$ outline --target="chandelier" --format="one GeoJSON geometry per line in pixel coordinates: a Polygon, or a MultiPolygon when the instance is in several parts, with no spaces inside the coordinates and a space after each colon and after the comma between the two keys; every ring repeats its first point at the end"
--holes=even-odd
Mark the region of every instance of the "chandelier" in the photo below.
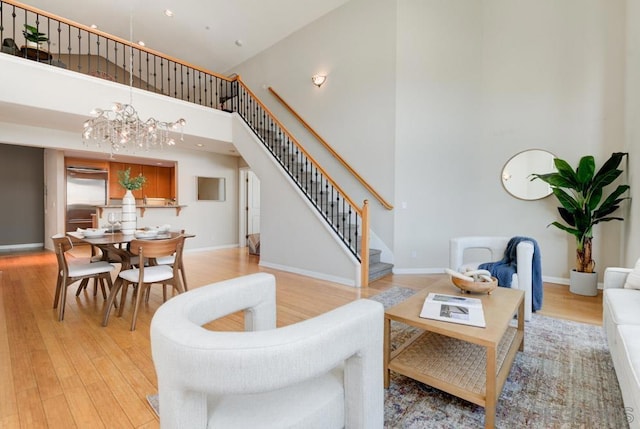
{"type": "Polygon", "coordinates": [[[94,117],[84,122],[83,143],[87,145],[92,142],[98,147],[107,146],[111,153],[127,149],[134,150],[142,150],[161,149],[167,146],[174,146],[176,142],[171,132],[180,132],[180,141],[183,141],[183,128],[186,123],[185,119],[181,118],[174,122],[163,122],[151,117],[145,121],[141,120],[132,104],[114,103],[113,107],[107,110],[96,108],[91,113],[94,117]]]}
{"type": "MultiPolygon", "coordinates": [[[[132,104],[133,94],[133,76],[134,50],[133,42],[130,46],[129,79],[129,104],[115,103],[111,109],[94,108],[90,113],[94,117],[85,121],[82,136],[84,145],[88,145],[92,142],[99,148],[104,145],[108,147],[112,156],[114,152],[118,152],[122,150],[143,150],[162,149],[166,146],[173,146],[177,143],[171,133],[180,131],[180,141],[183,141],[183,130],[186,120],[181,118],[173,122],[163,122],[151,117],[145,121],[141,120],[132,104]]],[[[130,15],[130,39],[133,40],[133,8],[130,15]]]]}

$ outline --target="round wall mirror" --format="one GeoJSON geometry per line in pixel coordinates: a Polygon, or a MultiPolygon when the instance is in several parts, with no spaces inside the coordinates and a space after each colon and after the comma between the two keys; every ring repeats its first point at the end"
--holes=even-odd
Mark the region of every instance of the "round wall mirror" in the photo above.
{"type": "Polygon", "coordinates": [[[544,198],[548,196],[552,193],[551,186],[540,180],[530,180],[532,173],[542,174],[554,172],[555,169],[553,161],[556,155],[544,150],[532,149],[518,153],[508,160],[502,171],[501,181],[506,191],[514,197],[525,200],[536,200],[544,198]]]}

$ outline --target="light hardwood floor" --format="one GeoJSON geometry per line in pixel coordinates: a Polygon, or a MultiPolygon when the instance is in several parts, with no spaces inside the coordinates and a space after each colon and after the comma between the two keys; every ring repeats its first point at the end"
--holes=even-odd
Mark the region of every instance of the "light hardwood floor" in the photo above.
{"type": "MultiPolygon", "coordinates": [[[[159,287],[153,291],[149,303],[140,309],[136,331],[129,332],[131,309],[130,302],[122,318],[112,316],[107,327],[100,326],[104,299],[92,296],[92,288],[75,298],[75,284],[69,288],[64,322],[58,322],[52,306],[57,266],[53,252],[40,251],[18,254],[0,254],[0,428],[158,428],[158,421],[146,401],[146,395],[156,393],[156,378],[150,351],[149,322],[163,299],[159,287]]],[[[277,278],[278,326],[287,325],[322,313],[355,299],[378,294],[394,285],[420,289],[443,275],[391,275],[375,282],[367,289],[358,289],[258,267],[258,257],[248,255],[245,248],[185,253],[186,272],[190,288],[255,272],[272,272],[277,278]]],[[[584,297],[570,294],[567,286],[546,284],[543,315],[596,324],[601,324],[602,296],[584,297]]],[[[214,325],[221,329],[241,329],[241,317],[236,314],[214,325]]],[[[87,252],[80,250],[73,254],[80,258],[86,256],[87,252]]]]}

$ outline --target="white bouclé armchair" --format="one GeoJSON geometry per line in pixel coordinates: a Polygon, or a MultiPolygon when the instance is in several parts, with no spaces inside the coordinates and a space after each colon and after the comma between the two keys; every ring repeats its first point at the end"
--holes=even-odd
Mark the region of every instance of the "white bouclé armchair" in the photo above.
{"type": "MultiPolygon", "coordinates": [[[[469,269],[477,269],[480,263],[500,260],[504,254],[510,239],[509,237],[489,236],[468,236],[466,237],[459,237],[450,239],[450,250],[449,265],[451,269],[463,272],[469,269]],[[486,256],[486,260],[475,262],[465,259],[465,252],[473,249],[483,249],[490,253],[486,256]]],[[[517,272],[513,275],[511,287],[525,291],[525,321],[531,320],[532,314],[532,287],[533,273],[532,264],[534,252],[534,243],[530,241],[523,241],[518,243],[516,248],[517,256],[517,272]]]]}
{"type": "Polygon", "coordinates": [[[152,353],[158,379],[160,418],[161,428],[350,428],[374,429],[383,427],[383,305],[370,300],[361,299],[310,319],[276,329],[275,278],[270,274],[258,273],[204,286],[179,295],[166,302],[156,311],[151,324],[151,339],[152,353]],[[241,310],[245,310],[245,332],[214,331],[201,327],[206,323],[241,310]]]}

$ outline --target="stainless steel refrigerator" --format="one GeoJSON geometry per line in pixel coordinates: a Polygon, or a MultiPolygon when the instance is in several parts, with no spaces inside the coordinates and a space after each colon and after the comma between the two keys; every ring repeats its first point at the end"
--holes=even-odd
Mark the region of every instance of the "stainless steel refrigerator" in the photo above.
{"type": "Polygon", "coordinates": [[[67,167],[66,172],[66,231],[74,231],[78,228],[92,228],[92,216],[96,211],[96,206],[101,205],[106,205],[107,197],[108,171],[104,170],[87,168],[67,167]]]}

